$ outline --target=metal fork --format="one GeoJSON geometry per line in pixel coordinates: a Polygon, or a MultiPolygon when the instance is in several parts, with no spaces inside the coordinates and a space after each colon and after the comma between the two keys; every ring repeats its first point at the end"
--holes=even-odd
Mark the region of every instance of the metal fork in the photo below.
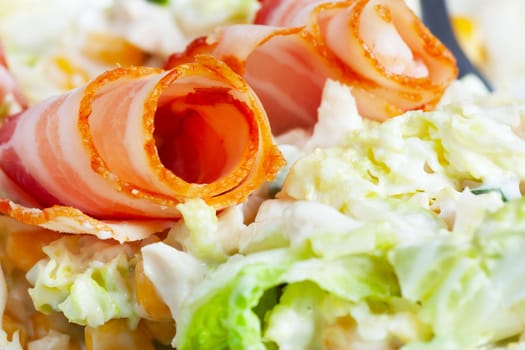
{"type": "Polygon", "coordinates": [[[456,59],[459,71],[459,77],[469,74],[476,75],[485,85],[489,91],[493,91],[492,85],[474,65],[466,55],[460,46],[453,31],[446,5],[445,0],[420,0],[420,3],[423,21],[433,34],[440,39],[447,48],[452,52],[456,59]]]}

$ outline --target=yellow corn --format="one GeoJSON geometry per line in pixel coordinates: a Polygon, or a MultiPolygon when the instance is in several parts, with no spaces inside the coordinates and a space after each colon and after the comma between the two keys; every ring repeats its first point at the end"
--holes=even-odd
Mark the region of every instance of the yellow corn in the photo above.
{"type": "Polygon", "coordinates": [[[8,335],[8,339],[12,339],[15,332],[18,331],[18,336],[21,344],[23,348],[27,348],[26,347],[28,340],[28,334],[23,324],[16,320],[7,313],[4,313],[2,320],[2,327],[7,334],[8,335]]]}
{"type": "Polygon", "coordinates": [[[36,230],[20,232],[12,232],[7,236],[6,243],[6,253],[7,257],[14,266],[24,271],[28,271],[36,262],[45,257],[45,255],[42,251],[42,247],[61,237],[59,233],[41,229],[43,230],[36,230]]]}
{"type": "Polygon", "coordinates": [[[141,321],[141,325],[150,336],[156,341],[161,344],[165,345],[169,345],[173,339],[175,335],[176,329],[175,321],[171,319],[166,321],[155,321],[143,319],[141,321]]]}
{"type": "Polygon", "coordinates": [[[88,327],[85,328],[85,340],[86,350],[154,350],[155,348],[152,342],[152,340],[144,330],[140,326],[133,330],[128,327],[127,319],[115,319],[109,321],[105,324],[96,328],[88,327]]]}
{"type": "Polygon", "coordinates": [[[147,276],[145,275],[142,260],[139,260],[135,268],[134,281],[135,298],[142,317],[152,320],[161,321],[167,321],[171,319],[171,314],[169,308],[160,298],[153,284],[147,276]]]}
{"type": "Polygon", "coordinates": [[[50,316],[39,312],[36,312],[32,315],[31,322],[32,320],[34,338],[40,338],[44,336],[49,333],[50,330],[53,329],[52,320],[50,316]]]}
{"type": "Polygon", "coordinates": [[[32,340],[37,340],[55,332],[69,335],[68,350],[81,350],[81,343],[83,339],[83,327],[69,323],[62,313],[42,314],[44,313],[36,312],[31,316],[32,328],[32,340]]]}
{"type": "Polygon", "coordinates": [[[74,324],[70,323],[63,314],[58,312],[49,314],[44,314],[40,312],[35,312],[31,318],[33,329],[33,334],[37,337],[41,337],[47,334],[52,330],[54,330],[63,333],[69,334],[78,338],[82,338],[82,327],[74,324]]]}
{"type": "Polygon", "coordinates": [[[486,49],[480,37],[479,29],[477,23],[472,19],[468,17],[455,15],[457,16],[452,16],[452,25],[455,33],[460,44],[465,51],[468,57],[477,65],[483,65],[486,61],[487,58],[486,49]]]}
{"type": "Polygon", "coordinates": [[[72,338],[67,334],[54,331],[51,332],[40,338],[31,339],[28,343],[28,349],[49,349],[72,350],[80,350],[83,348],[76,342],[72,341],[72,338]]]}
{"type": "Polygon", "coordinates": [[[68,90],[75,88],[89,81],[91,78],[88,72],[79,65],[74,63],[72,60],[64,56],[55,56],[52,61],[53,65],[55,69],[54,70],[57,74],[51,75],[53,80],[57,81],[57,85],[63,89],[68,90]]]}
{"type": "Polygon", "coordinates": [[[82,52],[88,57],[92,59],[108,65],[118,65],[122,66],[139,65],[143,65],[146,59],[146,54],[139,48],[120,36],[109,34],[110,33],[93,32],[87,36],[82,52]]]}
{"type": "Polygon", "coordinates": [[[346,349],[353,348],[350,344],[354,343],[359,340],[359,336],[356,330],[356,326],[355,322],[350,316],[345,316],[337,318],[335,322],[327,326],[323,333],[322,340],[323,338],[323,348],[333,350],[346,349]]]}

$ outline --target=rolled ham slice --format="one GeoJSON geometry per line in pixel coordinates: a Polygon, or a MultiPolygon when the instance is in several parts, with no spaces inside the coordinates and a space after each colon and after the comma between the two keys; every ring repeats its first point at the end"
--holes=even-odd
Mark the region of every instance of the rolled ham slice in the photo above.
{"type": "Polygon", "coordinates": [[[360,114],[365,117],[380,121],[414,109],[430,110],[434,107],[448,86],[458,76],[454,57],[438,39],[434,37],[402,0],[359,0],[345,1],[271,0],[262,2],[255,24],[231,26],[219,29],[216,33],[205,38],[199,38],[189,45],[185,52],[172,55],[165,66],[170,67],[190,60],[195,53],[210,53],[228,62],[233,69],[243,75],[261,99],[269,117],[273,132],[278,135],[297,127],[309,129],[315,124],[323,86],[327,78],[339,81],[351,86],[360,114]]]}
{"type": "Polygon", "coordinates": [[[0,212],[10,215],[20,221],[64,232],[94,234],[102,238],[114,238],[120,241],[140,239],[169,226],[179,215],[176,205],[190,198],[201,198],[218,210],[239,203],[266,180],[272,179],[284,161],[273,141],[265,113],[259,100],[244,80],[225,65],[211,56],[199,56],[191,63],[182,64],[167,70],[143,67],[118,68],[104,73],[88,84],[63,95],[51,98],[9,118],[0,130],[0,187],[7,197],[0,201],[0,212]]]}

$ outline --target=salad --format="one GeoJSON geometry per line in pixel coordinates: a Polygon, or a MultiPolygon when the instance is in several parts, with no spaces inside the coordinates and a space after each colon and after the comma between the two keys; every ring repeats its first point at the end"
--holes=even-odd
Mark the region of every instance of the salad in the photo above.
{"type": "MultiPolygon", "coordinates": [[[[456,80],[447,49],[432,41],[439,50],[439,74],[433,72],[417,54],[400,57],[378,84],[369,77],[377,72],[365,67],[366,79],[355,79],[356,68],[331,69],[345,60],[320,53],[295,65],[321,74],[300,81],[314,83],[306,91],[319,105],[292,116],[288,109],[285,124],[261,77],[250,70],[260,59],[270,60],[275,49],[296,45],[310,53],[305,37],[329,51],[330,45],[309,37],[317,26],[285,24],[318,16],[321,24],[357,9],[374,9],[385,20],[385,9],[409,18],[402,1],[308,1],[296,11],[286,12],[294,2],[220,1],[52,1],[45,5],[30,1],[0,3],[0,35],[7,62],[5,68],[17,83],[17,89],[0,86],[0,114],[4,120],[0,132],[0,226],[0,309],[1,318],[0,349],[352,349],[525,349],[525,188],[525,106],[520,98],[503,87],[491,94],[474,76],[456,80]],[[76,153],[64,162],[55,155],[78,149],[71,133],[55,133],[52,121],[66,126],[89,101],[91,119],[102,124],[81,135],[91,139],[96,156],[76,153]],[[142,159],[155,159],[183,180],[176,197],[156,183],[155,190],[128,180],[140,176],[141,184],[158,173],[140,173],[142,159]],[[112,158],[130,138],[139,145],[145,120],[152,122],[157,159],[137,146],[120,158],[112,158]],[[77,198],[62,200],[74,186],[52,174],[82,166],[82,159],[98,164],[91,179],[74,173],[77,198]],[[170,143],[167,107],[189,116],[180,143],[170,143]],[[56,16],[57,11],[68,13],[35,37],[17,29],[34,21],[56,16]],[[152,119],[140,108],[141,123],[133,123],[135,105],[151,103],[153,95],[159,101],[152,119]],[[121,142],[117,128],[105,139],[107,125],[118,119],[121,111],[127,133],[121,142]],[[111,185],[91,194],[90,183],[101,183],[98,176],[125,189],[113,194],[111,185]],[[110,93],[132,89],[134,93],[129,106],[110,93]],[[208,115],[224,112],[234,120],[226,127],[208,115]],[[197,148],[179,162],[164,154],[197,148]],[[264,39],[247,45],[242,36],[248,30],[264,39]],[[117,171],[121,160],[130,158],[132,174],[117,171]],[[46,148],[54,158],[51,163],[37,150],[46,148]],[[411,95],[415,84],[421,91],[421,101],[411,95]],[[34,127],[40,119],[49,123],[47,128],[34,127]],[[139,201],[121,200],[121,191],[139,201]],[[227,38],[238,38],[231,52],[227,38]],[[403,82],[384,79],[403,74],[403,82]],[[206,116],[198,120],[187,109],[206,116]],[[392,103],[392,90],[402,97],[392,103]],[[233,127],[235,143],[227,143],[233,127]],[[374,100],[381,108],[366,108],[374,100]],[[179,83],[184,92],[171,92],[179,83]]],[[[279,96],[286,96],[287,106],[300,100],[279,85],[279,96]]],[[[374,53],[390,57],[377,39],[374,53]]]]}

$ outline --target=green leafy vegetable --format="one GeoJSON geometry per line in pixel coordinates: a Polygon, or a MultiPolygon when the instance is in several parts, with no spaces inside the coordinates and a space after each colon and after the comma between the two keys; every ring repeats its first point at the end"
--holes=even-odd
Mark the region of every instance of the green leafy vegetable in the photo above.
{"type": "Polygon", "coordinates": [[[168,5],[170,1],[171,0],[146,0],[149,2],[159,5],[168,5]]]}
{"type": "Polygon", "coordinates": [[[28,278],[33,285],[29,293],[37,310],[46,313],[54,311],[61,311],[70,322],[93,327],[101,325],[113,318],[127,318],[131,324],[138,322],[138,315],[134,302],[131,287],[131,273],[133,264],[124,247],[119,245],[99,241],[91,237],[84,237],[79,239],[66,237],[52,243],[43,249],[49,258],[39,261],[28,273],[28,278]]]}

